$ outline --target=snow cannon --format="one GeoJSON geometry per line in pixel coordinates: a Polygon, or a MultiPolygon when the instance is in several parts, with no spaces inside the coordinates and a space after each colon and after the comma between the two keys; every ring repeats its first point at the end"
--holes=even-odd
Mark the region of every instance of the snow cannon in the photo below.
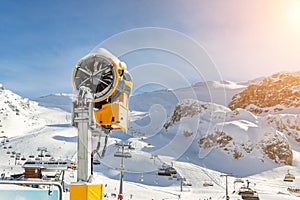
{"type": "Polygon", "coordinates": [[[130,75],[126,68],[126,64],[122,62],[115,56],[105,49],[99,48],[80,59],[74,69],[72,77],[73,86],[77,95],[83,88],[88,89],[92,96],[92,100],[94,104],[94,114],[96,123],[106,129],[111,130],[127,130],[128,126],[128,99],[132,89],[132,80],[130,75]]]}

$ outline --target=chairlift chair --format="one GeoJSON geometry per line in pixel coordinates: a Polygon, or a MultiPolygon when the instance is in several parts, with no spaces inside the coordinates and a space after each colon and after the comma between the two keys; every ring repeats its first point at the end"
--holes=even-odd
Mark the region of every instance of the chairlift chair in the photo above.
{"type": "Polygon", "coordinates": [[[160,176],[171,176],[171,175],[170,171],[169,171],[164,168],[161,168],[159,169],[157,174],[160,176]]]}
{"type": "Polygon", "coordinates": [[[102,163],[97,159],[93,159],[93,164],[96,165],[100,165],[102,163]]]}
{"type": "Polygon", "coordinates": [[[295,176],[289,172],[289,169],[287,173],[285,176],[283,181],[288,182],[293,182],[295,180],[295,176]]]}
{"type": "Polygon", "coordinates": [[[204,187],[212,187],[213,185],[213,183],[211,182],[205,181],[203,184],[204,187]]]}
{"type": "Polygon", "coordinates": [[[122,157],[122,152],[121,151],[117,151],[116,153],[115,151],[114,157],[122,157]]]}
{"type": "Polygon", "coordinates": [[[240,179],[242,178],[238,178],[234,180],[234,183],[244,183],[244,180],[240,179]]]}
{"type": "Polygon", "coordinates": [[[172,174],[177,174],[177,173],[176,169],[172,167],[170,167],[166,168],[167,171],[172,174]]]}

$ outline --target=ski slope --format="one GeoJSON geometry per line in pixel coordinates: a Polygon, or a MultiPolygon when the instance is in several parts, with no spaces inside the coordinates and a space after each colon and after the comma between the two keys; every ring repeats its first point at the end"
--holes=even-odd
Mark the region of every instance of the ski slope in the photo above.
{"type": "MultiPolygon", "coordinates": [[[[106,185],[104,193],[109,196],[103,199],[116,199],[113,194],[118,194],[119,186],[119,173],[116,169],[120,164],[120,159],[113,156],[116,151],[115,142],[132,142],[136,150],[131,150],[132,158],[125,160],[125,168],[124,195],[126,199],[134,199],[138,200],[145,199],[174,199],[195,200],[212,198],[213,199],[225,199],[225,178],[220,176],[224,170],[215,169],[231,169],[233,176],[228,178],[229,195],[233,200],[242,199],[236,193],[243,183],[234,184],[234,180],[239,177],[252,166],[246,162],[227,159],[228,163],[215,159],[225,155],[215,152],[217,156],[208,153],[205,159],[199,159],[199,146],[195,139],[181,156],[172,156],[172,153],[159,150],[171,139],[173,143],[171,149],[180,146],[182,137],[177,140],[172,140],[175,134],[167,134],[163,132],[154,132],[164,124],[159,119],[155,122],[151,121],[151,117],[155,116],[164,118],[166,116],[158,116],[156,111],[162,107],[152,107],[152,111],[147,109],[132,111],[131,120],[137,122],[134,128],[140,128],[141,132],[114,132],[109,139],[106,157],[101,160],[101,164],[93,166],[95,171],[92,182],[106,185]],[[173,165],[178,173],[175,177],[157,176],[157,170],[164,164],[173,165]],[[185,178],[184,183],[188,183],[192,186],[184,186],[181,192],[180,178],[185,178]],[[204,187],[203,183],[210,183],[214,186],[204,187]],[[143,130],[154,131],[144,135],[143,130]],[[239,167],[233,166],[239,163],[239,167]],[[154,154],[158,152],[162,154],[154,154]]],[[[18,123],[18,131],[14,131],[13,135],[8,135],[9,141],[0,145],[0,172],[7,176],[23,172],[22,165],[24,161],[15,162],[14,158],[9,157],[13,151],[21,153],[21,157],[28,159],[30,155],[38,156],[38,147],[45,147],[54,159],[68,159],[76,161],[77,139],[77,130],[70,126],[70,113],[64,101],[71,98],[63,94],[60,98],[49,96],[60,104],[60,108],[52,108],[56,104],[46,105],[52,100],[43,99],[43,106],[36,106],[36,119],[42,123],[38,126],[29,128],[26,124],[18,123]]],[[[293,166],[278,165],[272,164],[271,167],[256,166],[255,172],[241,177],[245,182],[247,178],[251,182],[250,187],[257,191],[260,199],[265,200],[281,199],[286,200],[295,200],[300,198],[288,192],[286,187],[293,186],[300,187],[300,152],[299,143],[295,142],[292,138],[288,138],[293,150],[293,166]],[[292,183],[282,182],[287,169],[296,176],[296,181],[292,183]]],[[[253,126],[257,119],[248,113],[241,114],[248,124],[234,124],[244,130],[253,126]]],[[[68,170],[65,177],[67,187],[76,180],[76,171],[68,170]]],[[[140,105],[146,101],[147,94],[143,100],[139,95],[140,105]]],[[[70,199],[67,191],[63,196],[65,200],[70,199]]],[[[15,119],[9,117],[10,122],[12,123],[15,119]]],[[[232,87],[238,91],[242,88],[232,87]]],[[[150,99],[156,99],[154,94],[150,99]]],[[[96,140],[94,139],[94,147],[96,140]]]]}

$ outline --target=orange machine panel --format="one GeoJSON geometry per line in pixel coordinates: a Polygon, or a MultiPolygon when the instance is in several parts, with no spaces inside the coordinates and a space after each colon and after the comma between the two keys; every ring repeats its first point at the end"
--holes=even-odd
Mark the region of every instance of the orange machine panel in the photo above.
{"type": "Polygon", "coordinates": [[[70,187],[70,200],[102,200],[103,192],[103,185],[101,184],[82,183],[77,183],[75,184],[71,184],[70,187]]]}
{"type": "Polygon", "coordinates": [[[113,103],[111,104],[107,104],[103,105],[101,109],[97,110],[94,111],[97,123],[102,126],[111,126],[112,130],[127,130],[128,126],[128,110],[124,107],[122,103],[113,103]]]}

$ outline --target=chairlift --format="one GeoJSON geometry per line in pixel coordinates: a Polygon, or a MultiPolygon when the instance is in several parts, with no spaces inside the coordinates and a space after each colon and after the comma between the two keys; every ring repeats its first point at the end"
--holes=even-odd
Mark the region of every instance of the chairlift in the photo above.
{"type": "Polygon", "coordinates": [[[171,167],[167,167],[166,170],[170,172],[169,173],[173,174],[177,174],[177,172],[175,168],[171,167]]]}
{"type": "Polygon", "coordinates": [[[135,150],[135,147],[131,145],[129,145],[128,149],[131,150],[135,150]]]}
{"type": "Polygon", "coordinates": [[[240,188],[238,192],[238,195],[247,194],[253,194],[254,192],[251,188],[243,186],[243,187],[240,188]]]}
{"type": "Polygon", "coordinates": [[[241,195],[242,199],[245,200],[259,200],[259,198],[257,192],[248,187],[241,187],[238,193],[238,195],[241,195]]]}
{"type": "Polygon", "coordinates": [[[287,190],[292,193],[300,194],[300,188],[290,187],[288,187],[287,190]]]}
{"type": "Polygon", "coordinates": [[[240,179],[242,178],[238,178],[234,180],[234,183],[244,183],[244,180],[240,179]]]}
{"type": "Polygon", "coordinates": [[[256,191],[251,192],[242,194],[241,195],[241,196],[243,200],[259,200],[259,199],[258,195],[256,191]]]}
{"type": "Polygon", "coordinates": [[[287,173],[285,176],[283,181],[288,182],[293,182],[295,180],[295,176],[289,172],[289,169],[287,173]]]}
{"type": "Polygon", "coordinates": [[[132,156],[129,152],[125,152],[123,153],[119,151],[117,151],[114,155],[114,157],[118,157],[131,158],[132,156]]]}
{"type": "Polygon", "coordinates": [[[157,174],[160,176],[171,176],[171,175],[170,171],[169,171],[164,168],[161,168],[159,169],[157,174]]]}
{"type": "Polygon", "coordinates": [[[124,152],[125,159],[126,158],[131,158],[133,156],[128,152],[124,152]]]}
{"type": "Polygon", "coordinates": [[[184,181],[183,186],[192,186],[192,184],[188,182],[185,182],[184,181]]]}
{"type": "Polygon", "coordinates": [[[207,182],[207,181],[203,183],[203,186],[206,187],[212,187],[213,185],[213,183],[211,182],[207,182]]]}
{"type": "Polygon", "coordinates": [[[100,165],[102,163],[97,159],[93,159],[93,164],[96,165],[100,165]]]}
{"type": "Polygon", "coordinates": [[[116,153],[115,151],[114,157],[122,157],[123,153],[122,155],[122,152],[118,151],[116,153]]]}

